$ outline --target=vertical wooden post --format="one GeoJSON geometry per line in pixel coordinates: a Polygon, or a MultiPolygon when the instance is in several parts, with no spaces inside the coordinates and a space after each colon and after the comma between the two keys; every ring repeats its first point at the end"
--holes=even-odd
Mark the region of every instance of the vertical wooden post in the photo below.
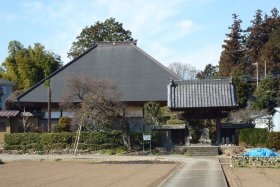
{"type": "Polygon", "coordinates": [[[235,145],[239,145],[239,129],[235,129],[235,145]]]}
{"type": "Polygon", "coordinates": [[[190,134],[189,121],[187,119],[187,115],[185,111],[184,115],[185,121],[185,144],[186,146],[190,146],[190,134]]]}
{"type": "Polygon", "coordinates": [[[222,119],[218,118],[216,120],[216,144],[220,144],[221,142],[221,120],[222,119]]]}

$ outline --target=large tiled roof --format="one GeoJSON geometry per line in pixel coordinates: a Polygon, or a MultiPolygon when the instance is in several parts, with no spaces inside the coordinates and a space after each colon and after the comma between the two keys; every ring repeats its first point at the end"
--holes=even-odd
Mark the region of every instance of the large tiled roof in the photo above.
{"type": "Polygon", "coordinates": [[[122,97],[122,101],[132,102],[139,101],[167,101],[166,86],[169,82],[169,78],[175,79],[179,79],[179,77],[169,70],[138,47],[137,47],[135,42],[102,42],[94,45],[81,55],[53,73],[48,77],[35,85],[17,98],[20,102],[47,103],[48,95],[47,89],[44,85],[44,80],[51,79],[52,102],[59,103],[64,94],[65,90],[65,83],[72,75],[82,75],[96,79],[103,79],[117,81],[117,87],[122,97]]]}
{"type": "Polygon", "coordinates": [[[233,107],[237,106],[236,93],[235,88],[231,80],[231,79],[212,79],[208,80],[198,80],[176,81],[171,81],[168,86],[168,106],[172,109],[177,109],[198,108],[206,108],[233,107]]]}

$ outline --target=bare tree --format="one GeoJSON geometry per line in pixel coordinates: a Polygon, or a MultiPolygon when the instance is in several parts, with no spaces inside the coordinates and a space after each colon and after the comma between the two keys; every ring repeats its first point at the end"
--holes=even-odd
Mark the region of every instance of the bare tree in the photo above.
{"type": "Polygon", "coordinates": [[[197,74],[199,71],[195,69],[195,67],[188,64],[184,64],[180,62],[174,62],[169,64],[168,68],[175,73],[181,78],[184,80],[191,80],[195,79],[197,74]]]}
{"type": "Polygon", "coordinates": [[[272,130],[274,126],[272,122],[272,115],[266,111],[264,110],[255,110],[247,108],[243,109],[241,109],[237,111],[231,112],[229,117],[230,117],[229,119],[231,123],[252,123],[256,125],[256,128],[268,128],[269,132],[270,131],[272,130]]]}
{"type": "Polygon", "coordinates": [[[22,111],[22,107],[18,101],[17,103],[17,97],[23,93],[25,92],[22,90],[17,90],[19,91],[14,91],[8,98],[5,103],[4,109],[7,110],[18,110],[22,111]]]}
{"type": "Polygon", "coordinates": [[[250,122],[250,118],[254,112],[250,109],[244,108],[246,109],[241,109],[236,111],[232,111],[230,114],[229,118],[230,122],[235,123],[248,123],[250,122]]]}
{"type": "Polygon", "coordinates": [[[78,127],[76,142],[74,154],[76,154],[77,149],[79,141],[80,132],[83,125],[90,125],[96,131],[100,130],[109,129],[113,122],[122,122],[118,124],[122,127],[126,127],[126,123],[124,123],[123,116],[120,115],[124,109],[124,106],[120,100],[120,94],[117,90],[116,85],[113,81],[107,80],[94,80],[88,77],[84,76],[73,76],[68,79],[66,86],[66,91],[61,103],[62,107],[66,108],[74,112],[74,116],[73,121],[78,127]]]}
{"type": "Polygon", "coordinates": [[[30,112],[26,112],[25,110],[25,106],[24,109],[24,110],[21,114],[22,117],[23,129],[25,133],[28,128],[28,126],[29,128],[31,124],[32,123],[28,122],[29,117],[33,116],[30,112]]]}

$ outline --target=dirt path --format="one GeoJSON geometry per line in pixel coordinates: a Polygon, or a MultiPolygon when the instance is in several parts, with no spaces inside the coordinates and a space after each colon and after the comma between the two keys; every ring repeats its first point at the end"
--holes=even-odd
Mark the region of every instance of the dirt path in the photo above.
{"type": "Polygon", "coordinates": [[[156,186],[175,169],[177,168],[178,164],[173,163],[141,164],[129,163],[131,164],[105,164],[84,162],[48,161],[18,161],[14,162],[10,162],[0,166],[0,176],[1,186],[156,186]]]}
{"type": "Polygon", "coordinates": [[[230,185],[230,187],[280,187],[280,169],[266,168],[243,168],[231,167],[228,165],[223,165],[223,168],[227,178],[230,185]]]}

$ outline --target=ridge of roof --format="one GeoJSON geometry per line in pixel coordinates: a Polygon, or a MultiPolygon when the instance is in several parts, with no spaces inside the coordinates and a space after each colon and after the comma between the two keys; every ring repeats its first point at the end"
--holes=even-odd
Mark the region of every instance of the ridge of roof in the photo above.
{"type": "Polygon", "coordinates": [[[49,75],[34,85],[26,91],[17,97],[16,100],[18,101],[27,94],[29,93],[40,85],[44,83],[44,82],[52,77],[66,68],[72,64],[85,55],[98,46],[97,45],[95,42],[91,47],[90,47],[83,53],[66,64],[49,75]]]}
{"type": "Polygon", "coordinates": [[[103,41],[97,42],[95,43],[99,46],[108,46],[108,45],[112,46],[127,45],[137,45],[137,40],[133,40],[135,41],[103,41]]]}
{"type": "Polygon", "coordinates": [[[232,79],[230,78],[221,78],[217,79],[201,79],[185,80],[170,80],[173,82],[177,84],[214,84],[221,83],[219,84],[224,83],[222,84],[226,83],[228,84],[232,83],[232,79]]]}

